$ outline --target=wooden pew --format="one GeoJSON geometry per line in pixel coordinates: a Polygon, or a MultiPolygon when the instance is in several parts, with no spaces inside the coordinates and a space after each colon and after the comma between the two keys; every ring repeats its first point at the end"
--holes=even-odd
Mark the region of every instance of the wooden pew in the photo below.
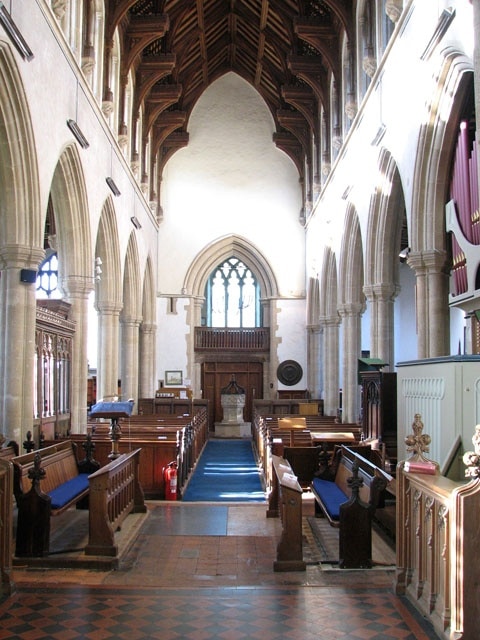
{"type": "Polygon", "coordinates": [[[88,477],[89,473],[97,469],[99,464],[90,467],[86,464],[80,469],[76,456],[74,443],[66,441],[52,446],[13,458],[12,462],[14,470],[14,493],[18,508],[15,556],[20,557],[43,557],[49,554],[50,517],[60,515],[72,506],[81,504],[85,508],[85,499],[89,494],[88,477]]]}
{"type": "Polygon", "coordinates": [[[277,546],[277,557],[274,563],[274,571],[278,572],[295,571],[306,571],[306,564],[303,559],[302,505],[302,489],[287,460],[278,456],[273,455],[272,460],[274,470],[275,484],[274,494],[276,498],[276,504],[269,503],[269,508],[266,516],[271,517],[276,514],[282,519],[282,532],[280,540],[277,546]]]}
{"type": "MultiPolygon", "coordinates": [[[[190,474],[204,447],[208,437],[207,411],[202,407],[194,416],[137,416],[118,421],[122,430],[118,445],[119,453],[126,453],[140,447],[140,481],[146,497],[150,499],[163,499],[165,495],[165,485],[163,471],[173,460],[177,463],[178,493],[179,498],[190,474]]],[[[95,450],[95,457],[103,466],[109,463],[112,446],[109,421],[91,422],[87,425],[95,450]]],[[[85,434],[73,434],[68,437],[80,445],[85,439],[85,434]]]]}
{"type": "Polygon", "coordinates": [[[0,458],[0,500],[0,600],[3,601],[3,598],[11,595],[15,590],[12,574],[12,552],[13,530],[13,466],[10,460],[4,458],[0,458]]]}
{"type": "Polygon", "coordinates": [[[85,550],[86,555],[117,557],[118,553],[118,547],[115,543],[115,532],[119,530],[126,517],[131,513],[146,512],[143,491],[139,481],[140,448],[128,453],[122,454],[116,459],[89,476],[90,499],[89,518],[89,540],[85,550]]]}
{"type": "Polygon", "coordinates": [[[392,477],[374,465],[352,449],[343,446],[338,449],[336,470],[334,479],[314,478],[311,486],[315,499],[316,515],[323,514],[333,527],[339,528],[339,568],[370,568],[372,564],[372,552],[371,533],[372,519],[382,494],[392,477]]]}
{"type": "Polygon", "coordinates": [[[10,460],[15,457],[19,455],[19,448],[18,444],[14,441],[10,441],[5,445],[0,447],[0,460],[10,460]]]}

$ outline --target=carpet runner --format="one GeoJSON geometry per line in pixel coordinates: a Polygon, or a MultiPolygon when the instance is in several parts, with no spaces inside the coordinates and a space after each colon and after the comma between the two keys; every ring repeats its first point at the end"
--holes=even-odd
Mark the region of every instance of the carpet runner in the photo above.
{"type": "Polygon", "coordinates": [[[201,501],[216,502],[265,502],[265,493],[262,484],[259,471],[255,461],[251,440],[208,440],[182,498],[182,502],[197,502],[201,501]]]}

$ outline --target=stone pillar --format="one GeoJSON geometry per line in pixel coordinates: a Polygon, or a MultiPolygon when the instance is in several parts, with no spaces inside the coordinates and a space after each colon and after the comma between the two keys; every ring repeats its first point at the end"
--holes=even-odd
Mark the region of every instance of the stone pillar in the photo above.
{"type": "Polygon", "coordinates": [[[323,349],[324,353],[324,372],[323,377],[325,385],[324,388],[324,414],[330,416],[336,416],[339,406],[339,326],[341,321],[339,315],[322,319],[322,323],[324,327],[324,345],[323,349]]]}
{"type": "Polygon", "coordinates": [[[156,389],[156,383],[155,376],[156,370],[155,365],[156,361],[155,357],[156,353],[155,345],[156,331],[156,325],[152,324],[142,323],[140,327],[140,347],[139,370],[139,398],[149,398],[154,397],[156,389]]]}
{"type": "Polygon", "coordinates": [[[323,390],[323,328],[318,326],[313,326],[308,328],[307,337],[308,343],[307,347],[308,361],[308,387],[312,398],[320,398],[323,390]]]}
{"type": "Polygon", "coordinates": [[[448,294],[449,278],[447,266],[446,253],[442,251],[430,250],[431,251],[410,252],[407,259],[407,264],[414,270],[416,277],[416,296],[417,306],[416,310],[418,349],[418,358],[421,359],[448,355],[450,350],[449,343],[449,317],[448,294]]]}
{"type": "Polygon", "coordinates": [[[139,347],[139,330],[140,320],[135,318],[122,316],[120,321],[121,323],[121,365],[120,369],[122,400],[134,399],[135,403],[138,399],[138,369],[139,347]]]}
{"type": "Polygon", "coordinates": [[[65,294],[65,300],[71,304],[71,320],[75,322],[75,332],[73,341],[72,360],[71,407],[71,433],[85,433],[87,420],[87,403],[88,351],[87,347],[88,337],[88,300],[93,287],[93,278],[76,276],[67,276],[62,281],[61,287],[65,294]]]}
{"type": "Polygon", "coordinates": [[[398,294],[399,288],[393,283],[381,283],[364,287],[364,293],[369,303],[370,309],[370,352],[371,357],[378,358],[389,365],[384,369],[393,371],[395,366],[394,345],[394,300],[398,294]]]}
{"type": "Polygon", "coordinates": [[[98,329],[98,354],[97,377],[97,401],[103,399],[109,400],[118,395],[118,390],[119,368],[118,364],[119,342],[119,315],[122,308],[120,304],[113,302],[102,302],[96,305],[99,316],[98,329]]]}
{"type": "Polygon", "coordinates": [[[361,353],[361,316],[365,308],[363,304],[359,303],[348,303],[343,305],[339,309],[339,313],[342,318],[343,338],[343,373],[342,388],[343,392],[342,413],[342,421],[354,423],[358,422],[360,411],[360,389],[358,381],[358,359],[361,353]]]}
{"type": "Polygon", "coordinates": [[[7,438],[15,440],[20,446],[26,437],[27,431],[32,429],[33,421],[34,391],[34,366],[35,344],[36,308],[35,283],[21,283],[20,269],[36,271],[45,251],[39,248],[35,250],[26,246],[3,247],[0,252],[0,264],[1,268],[0,289],[3,302],[0,319],[0,338],[2,347],[0,351],[0,386],[1,390],[0,411],[1,430],[7,438]]]}

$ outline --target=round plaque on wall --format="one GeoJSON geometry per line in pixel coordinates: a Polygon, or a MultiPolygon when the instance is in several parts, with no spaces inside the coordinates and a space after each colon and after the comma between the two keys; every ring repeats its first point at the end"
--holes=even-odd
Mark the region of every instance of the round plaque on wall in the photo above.
{"type": "Polygon", "coordinates": [[[297,362],[293,360],[286,360],[279,365],[277,369],[277,377],[279,381],[283,384],[287,386],[291,386],[297,384],[301,380],[303,373],[301,365],[297,362]]]}

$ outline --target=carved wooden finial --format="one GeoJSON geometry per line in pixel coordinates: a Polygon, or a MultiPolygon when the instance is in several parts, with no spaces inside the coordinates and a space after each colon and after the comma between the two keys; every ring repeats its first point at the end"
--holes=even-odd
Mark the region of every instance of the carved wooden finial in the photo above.
{"type": "Polygon", "coordinates": [[[466,451],[463,457],[463,461],[467,468],[465,471],[465,476],[472,478],[480,478],[480,424],[475,426],[475,432],[472,438],[472,442],[474,446],[474,451],[466,451]]]}
{"type": "Polygon", "coordinates": [[[37,452],[34,457],[34,462],[33,467],[28,470],[28,478],[32,480],[32,485],[38,485],[41,479],[45,477],[46,473],[45,469],[41,468],[41,455],[37,452]]]}
{"type": "Polygon", "coordinates": [[[431,440],[430,436],[422,433],[424,426],[420,414],[415,414],[413,423],[412,424],[413,433],[405,438],[405,442],[407,446],[407,452],[411,452],[413,456],[417,456],[424,459],[424,453],[428,453],[431,440]]]}
{"type": "Polygon", "coordinates": [[[352,491],[352,498],[355,499],[358,497],[360,489],[363,485],[364,481],[362,477],[358,475],[359,471],[359,465],[358,460],[354,460],[352,467],[352,477],[347,478],[347,482],[350,487],[352,491]]]}

